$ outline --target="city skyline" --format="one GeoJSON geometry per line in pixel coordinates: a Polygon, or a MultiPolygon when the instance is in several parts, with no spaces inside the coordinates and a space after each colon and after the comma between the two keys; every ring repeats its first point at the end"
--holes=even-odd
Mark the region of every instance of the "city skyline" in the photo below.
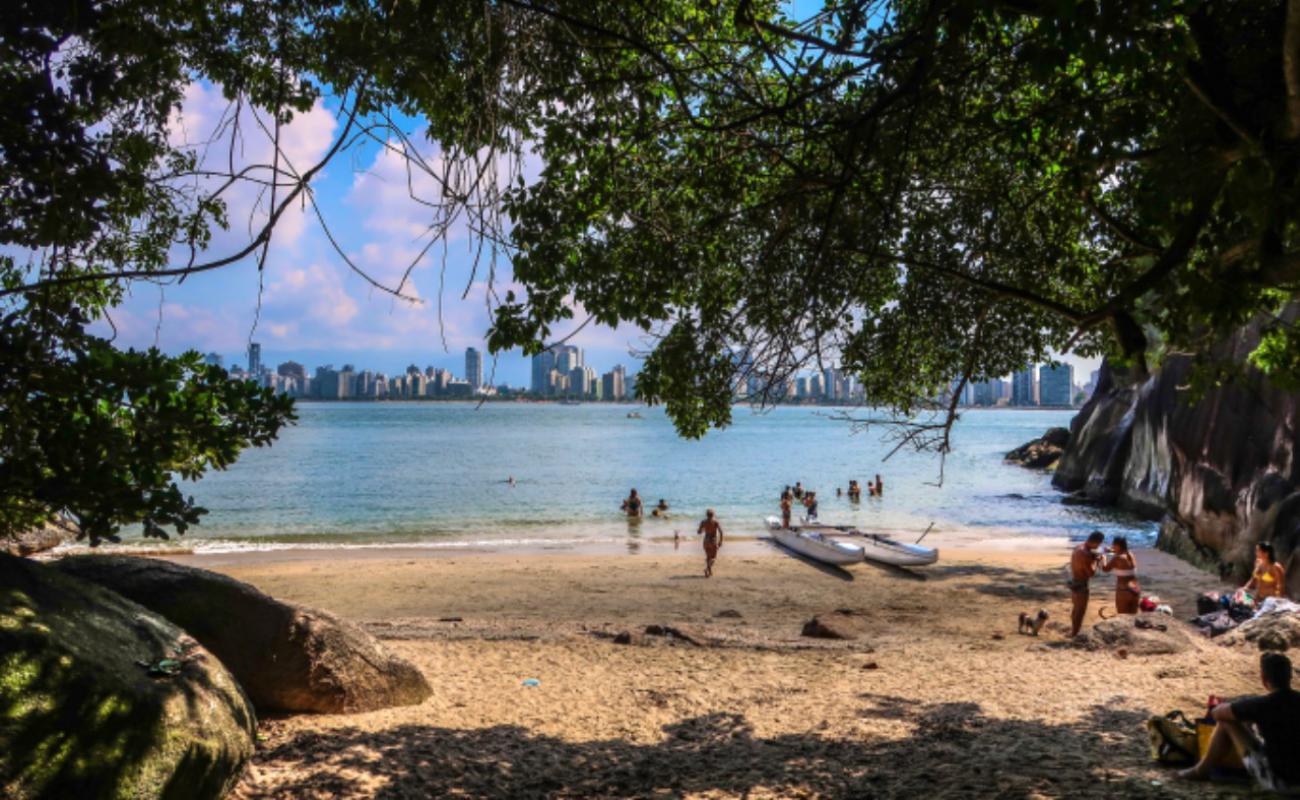
{"type": "MultiPolygon", "coordinates": [[[[346,363],[336,370],[333,363],[318,365],[311,374],[305,365],[290,358],[271,369],[259,342],[250,342],[241,359],[229,368],[234,379],[256,379],[260,384],[301,399],[452,399],[502,395],[567,400],[633,400],[637,374],[618,363],[605,373],[586,363],[585,349],[566,344],[554,346],[530,358],[530,379],[527,386],[489,381],[483,374],[483,352],[474,346],[466,347],[461,360],[463,371],[461,378],[452,369],[428,364],[422,370],[415,361],[390,372],[346,363]]],[[[1092,393],[1100,370],[1092,370],[1087,385],[1075,384],[1073,363],[1031,364],[1005,377],[965,383],[957,405],[964,407],[1027,407],[1066,408],[1079,406],[1092,393]]],[[[782,386],[764,386],[760,377],[752,376],[735,386],[735,398],[770,402],[865,403],[868,399],[854,376],[835,366],[790,375],[782,386]]],[[[204,356],[205,362],[225,367],[225,356],[212,351],[204,356]]],[[[947,398],[958,387],[955,380],[947,398]]]]}

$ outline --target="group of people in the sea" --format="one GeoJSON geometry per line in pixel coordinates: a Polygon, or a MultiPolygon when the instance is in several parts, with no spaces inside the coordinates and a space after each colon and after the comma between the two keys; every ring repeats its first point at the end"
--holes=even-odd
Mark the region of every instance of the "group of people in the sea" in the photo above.
{"type": "MultiPolygon", "coordinates": [[[[645,517],[644,505],[636,489],[632,488],[628,497],[623,500],[620,509],[630,519],[639,519],[645,517]]],[[[649,514],[654,518],[668,518],[670,509],[665,499],[660,498],[649,514]]]]}
{"type": "MultiPolygon", "coordinates": [[[[706,558],[704,577],[711,577],[718,552],[723,543],[723,529],[713,509],[707,509],[706,515],[697,528],[697,535],[701,535],[706,558]]],[[[644,504],[636,489],[632,488],[627,498],[623,500],[620,508],[630,521],[638,520],[644,517],[644,504]]],[[[651,512],[652,517],[668,519],[670,508],[665,499],[661,498],[651,512]]]]}
{"type": "MultiPolygon", "coordinates": [[[[818,499],[815,491],[805,489],[799,480],[793,486],[785,485],[779,500],[783,528],[790,528],[794,504],[798,503],[804,507],[804,518],[809,521],[816,521],[818,517],[818,499]]],[[[883,497],[883,481],[878,473],[874,480],[867,482],[868,495],[872,497],[883,497]]],[[[857,480],[849,480],[847,494],[850,502],[858,502],[861,498],[861,486],[857,480]]],[[[836,486],[836,497],[843,497],[846,493],[843,488],[836,486]]]]}

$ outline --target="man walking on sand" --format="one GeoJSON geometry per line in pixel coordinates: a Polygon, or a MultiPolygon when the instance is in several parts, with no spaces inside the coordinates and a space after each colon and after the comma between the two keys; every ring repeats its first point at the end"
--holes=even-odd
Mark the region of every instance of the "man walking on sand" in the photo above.
{"type": "Polygon", "coordinates": [[[706,567],[704,577],[712,577],[714,563],[723,540],[723,531],[722,527],[715,517],[714,509],[707,509],[706,517],[700,524],[696,534],[703,534],[703,545],[706,557],[706,567]]]}
{"type": "Polygon", "coordinates": [[[1097,551],[1104,540],[1104,534],[1099,531],[1093,531],[1084,542],[1074,548],[1070,563],[1070,578],[1066,585],[1070,588],[1072,605],[1071,618],[1071,639],[1079,634],[1089,602],[1089,581],[1096,572],[1099,557],[1097,551]]]}

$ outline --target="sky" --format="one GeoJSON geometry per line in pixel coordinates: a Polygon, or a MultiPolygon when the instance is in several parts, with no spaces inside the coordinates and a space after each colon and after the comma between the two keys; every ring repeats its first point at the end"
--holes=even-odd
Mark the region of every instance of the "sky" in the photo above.
{"type": "MultiPolygon", "coordinates": [[[[404,293],[415,301],[399,299],[370,285],[335,251],[310,205],[297,204],[281,218],[261,274],[252,255],[236,265],[188,276],[182,283],[163,287],[141,282],[96,330],[123,347],[158,347],[172,354],[191,349],[221,354],[228,366],[245,363],[249,341],[261,343],[263,364],[295,360],[311,369],[328,364],[394,373],[410,365],[443,367],[462,375],[465,347],[483,348],[488,325],[485,264],[474,270],[474,244],[463,224],[452,228],[445,245],[437,244],[416,264],[404,293]]],[[[313,182],[316,203],[336,242],[354,263],[383,284],[393,287],[429,241],[430,210],[411,198],[403,158],[376,143],[360,145],[336,157],[313,182]]],[[[341,128],[336,99],[326,99],[295,119],[281,134],[281,151],[298,172],[311,167],[327,152],[341,128]]],[[[191,84],[170,128],[173,143],[199,147],[228,121],[228,104],[217,87],[191,84]]],[[[569,342],[586,350],[586,363],[603,372],[621,363],[634,372],[639,362],[630,351],[646,349],[640,330],[630,325],[612,329],[593,324],[581,329],[569,342]]],[[[228,195],[230,230],[217,233],[207,252],[212,258],[238,250],[265,218],[267,204],[252,185],[228,195]]],[[[270,162],[271,139],[245,111],[235,158],[241,164],[270,162]]],[[[495,384],[528,385],[528,361],[516,350],[484,363],[495,384]]],[[[408,120],[405,129],[430,163],[437,164],[437,154],[421,134],[418,120],[408,120]]],[[[1084,383],[1098,360],[1072,358],[1078,383],[1084,383]]],[[[509,262],[500,258],[494,280],[500,290],[510,286],[509,262]]],[[[418,196],[436,197],[436,185],[428,179],[413,184],[418,196]]],[[[224,162],[229,150],[225,147],[200,149],[207,159],[224,162]]],[[[585,317],[578,308],[572,328],[585,317]]],[[[555,330],[558,339],[573,328],[555,330]]]]}

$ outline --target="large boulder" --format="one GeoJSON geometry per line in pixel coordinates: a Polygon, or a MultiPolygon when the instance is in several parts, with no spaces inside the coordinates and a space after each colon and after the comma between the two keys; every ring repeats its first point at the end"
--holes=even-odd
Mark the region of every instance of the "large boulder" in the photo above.
{"type": "Polygon", "coordinates": [[[361,628],[327,613],[276,600],[249,585],[217,573],[156,559],[125,556],[85,555],[62,558],[55,566],[64,572],[103,585],[152,610],[185,629],[227,665],[259,711],[350,713],[421,703],[432,691],[418,667],[394,654],[361,628]]]}
{"type": "Polygon", "coordinates": [[[56,518],[37,528],[12,536],[0,536],[0,553],[16,556],[27,556],[49,550],[65,542],[75,539],[79,530],[74,522],[56,518]]]}
{"type": "Polygon", "coordinates": [[[231,788],[254,751],[254,711],[239,686],[220,663],[169,621],[116,594],[29,560],[0,554],[0,798],[220,798],[231,788]]]}
{"type": "Polygon", "coordinates": [[[1160,614],[1145,614],[1141,615],[1122,615],[1097,623],[1087,634],[1088,649],[1116,651],[1123,650],[1132,655],[1159,655],[1181,653],[1190,648],[1190,639],[1184,627],[1171,617],[1160,614]]]}
{"type": "Polygon", "coordinates": [[[1290,612],[1284,612],[1261,615],[1245,621],[1218,640],[1222,644],[1230,646],[1245,644],[1256,644],[1259,649],[1284,651],[1300,647],[1300,613],[1290,612]]]}

